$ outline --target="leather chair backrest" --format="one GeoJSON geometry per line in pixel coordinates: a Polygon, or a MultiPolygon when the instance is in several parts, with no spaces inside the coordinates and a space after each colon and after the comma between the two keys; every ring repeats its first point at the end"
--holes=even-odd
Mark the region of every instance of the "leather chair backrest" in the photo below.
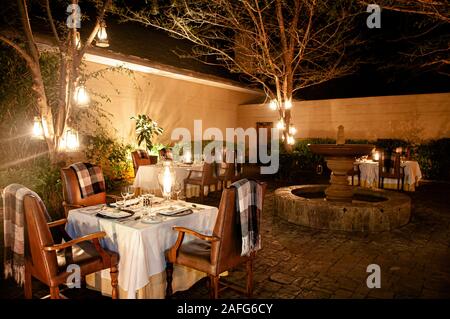
{"type": "MultiPolygon", "coordinates": [[[[216,266],[216,273],[220,273],[238,265],[246,259],[241,256],[242,240],[240,218],[236,210],[236,189],[232,187],[223,190],[219,208],[218,214],[213,232],[214,235],[219,237],[221,241],[213,242],[211,248],[211,263],[216,266]]],[[[262,195],[264,199],[266,185],[262,183],[263,187],[262,195]]]]}
{"type": "Polygon", "coordinates": [[[26,230],[26,234],[25,234],[27,243],[25,243],[27,259],[33,266],[33,275],[45,283],[49,284],[52,277],[56,276],[58,272],[58,268],[56,252],[48,252],[43,250],[43,247],[53,245],[54,241],[46,220],[44,212],[44,205],[41,200],[31,195],[26,195],[24,198],[24,207],[26,230]]]}
{"type": "Polygon", "coordinates": [[[106,204],[106,192],[103,192],[96,194],[83,198],[81,196],[81,192],[79,186],[78,180],[75,172],[69,167],[61,169],[61,173],[63,189],[63,197],[65,202],[71,205],[79,205],[88,206],[102,204],[106,204]]]}
{"type": "Polygon", "coordinates": [[[400,158],[400,154],[394,153],[381,152],[380,156],[379,167],[379,172],[380,176],[385,175],[392,175],[399,176],[400,174],[400,165],[401,163],[400,158]]]}
{"type": "Polygon", "coordinates": [[[140,166],[143,165],[150,165],[151,163],[151,162],[150,158],[142,158],[140,157],[138,152],[136,151],[134,151],[130,154],[132,155],[133,167],[135,175],[136,176],[137,171],[140,166]]]}
{"type": "Polygon", "coordinates": [[[204,185],[213,184],[217,181],[216,180],[214,176],[215,165],[214,161],[213,163],[209,163],[205,162],[203,165],[202,172],[202,181],[204,185]]]}

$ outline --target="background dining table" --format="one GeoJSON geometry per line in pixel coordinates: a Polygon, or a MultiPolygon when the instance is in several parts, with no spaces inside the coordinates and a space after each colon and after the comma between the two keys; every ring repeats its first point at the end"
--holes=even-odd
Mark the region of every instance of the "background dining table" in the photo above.
{"type": "MultiPolygon", "coordinates": [[[[149,224],[143,223],[141,218],[136,221],[136,217],[141,217],[147,208],[140,206],[128,208],[134,211],[134,215],[127,219],[107,219],[97,215],[105,207],[100,205],[71,210],[68,215],[68,220],[66,228],[67,233],[73,238],[82,236],[99,231],[103,231],[107,234],[105,238],[101,240],[101,244],[104,248],[118,253],[120,258],[119,265],[119,276],[118,281],[120,298],[134,299],[139,298],[145,299],[164,298],[166,285],[165,276],[165,257],[164,252],[175,243],[178,233],[171,228],[175,226],[180,226],[190,228],[202,233],[211,234],[216,220],[218,209],[214,207],[184,202],[178,202],[193,210],[192,214],[174,217],[162,217],[162,222],[149,224]]],[[[205,274],[185,267],[174,267],[173,291],[188,289],[197,281],[206,275],[205,274]]],[[[111,293],[109,270],[103,271],[87,276],[86,281],[87,285],[107,295],[111,293]]],[[[152,209],[164,209],[165,205],[173,205],[163,203],[155,205],[152,209]]],[[[192,236],[186,236],[185,241],[193,240],[192,236]]],[[[161,203],[163,199],[156,198],[161,203]]]]}
{"type": "MultiPolygon", "coordinates": [[[[159,164],[154,165],[143,165],[139,167],[135,177],[133,186],[141,188],[157,190],[161,189],[160,188],[158,182],[158,174],[163,166],[159,164]]],[[[201,171],[203,167],[203,164],[192,164],[192,165],[180,163],[174,163],[173,168],[175,172],[176,178],[176,182],[181,184],[183,188],[183,181],[188,177],[190,170],[201,171]]],[[[196,185],[187,185],[185,197],[186,196],[187,198],[199,196],[200,192],[200,186],[196,185]]],[[[201,175],[199,173],[193,172],[191,176],[193,177],[201,175]]],[[[211,185],[211,191],[215,191],[215,185],[211,185]]],[[[205,186],[204,192],[206,196],[208,190],[205,186]]]]}
{"type": "MultiPolygon", "coordinates": [[[[378,162],[370,160],[356,161],[354,164],[359,166],[360,174],[360,186],[370,188],[378,188],[379,166],[378,162]]],[[[415,191],[418,184],[422,177],[420,167],[417,161],[408,160],[401,163],[401,167],[403,167],[405,176],[404,181],[404,191],[415,191]]],[[[389,189],[397,189],[397,180],[395,179],[385,178],[384,183],[384,188],[389,189]]],[[[355,185],[357,182],[357,178],[355,175],[355,185]]],[[[349,177],[349,182],[351,182],[351,177],[349,177]]]]}

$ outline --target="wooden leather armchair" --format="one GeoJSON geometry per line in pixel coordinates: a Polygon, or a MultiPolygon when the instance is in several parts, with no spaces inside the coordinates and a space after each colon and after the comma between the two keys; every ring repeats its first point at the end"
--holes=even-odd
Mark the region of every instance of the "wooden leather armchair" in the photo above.
{"type": "Polygon", "coordinates": [[[26,299],[32,298],[32,276],[50,287],[50,298],[59,300],[60,296],[59,286],[66,284],[68,276],[73,273],[66,271],[68,264],[77,264],[80,268],[81,280],[85,275],[110,268],[111,281],[112,287],[112,299],[118,298],[118,262],[119,258],[117,254],[109,251],[103,250],[99,243],[99,239],[105,236],[105,232],[98,232],[91,234],[59,244],[55,244],[50,229],[56,227],[64,227],[67,219],[63,219],[49,223],[45,219],[43,203],[34,196],[28,195],[24,197],[24,207],[28,246],[26,252],[25,280],[24,291],[26,299]],[[63,251],[64,254],[57,254],[58,251],[63,251]]]}
{"type": "MultiPolygon", "coordinates": [[[[192,268],[207,273],[210,279],[210,297],[215,299],[218,298],[219,289],[219,274],[229,270],[243,263],[246,263],[247,272],[246,289],[234,285],[221,282],[224,286],[245,293],[248,297],[252,297],[253,287],[253,261],[255,257],[254,253],[250,256],[241,256],[242,241],[241,234],[241,226],[237,221],[241,217],[236,214],[236,200],[235,202],[236,190],[233,188],[228,188],[223,190],[218,213],[214,229],[212,235],[208,236],[183,227],[174,227],[173,229],[178,231],[178,237],[176,242],[173,247],[166,251],[166,274],[167,282],[166,297],[170,297],[172,293],[172,282],[173,264],[181,265],[192,268]],[[192,235],[198,238],[183,244],[183,240],[186,234],[192,235]]],[[[262,184],[263,188],[262,196],[265,195],[266,184],[262,184]]]]}
{"type": "Polygon", "coordinates": [[[140,156],[138,151],[134,151],[131,153],[133,164],[133,166],[135,177],[139,167],[142,165],[151,165],[152,163],[152,159],[151,161],[150,157],[145,158],[145,157],[143,158],[140,156]]]}
{"type": "Polygon", "coordinates": [[[237,180],[238,179],[236,175],[235,168],[235,164],[233,163],[225,163],[225,162],[220,164],[220,168],[219,171],[223,171],[218,174],[217,178],[221,184],[223,190],[227,185],[227,181],[233,182],[237,180]]]}
{"type": "Polygon", "coordinates": [[[209,186],[215,184],[213,185],[218,185],[218,179],[214,175],[214,163],[204,163],[203,167],[201,171],[197,170],[190,170],[188,176],[184,181],[184,192],[186,195],[186,189],[188,184],[193,185],[200,185],[200,198],[202,203],[204,200],[204,187],[207,186],[209,192],[209,186]],[[193,171],[201,176],[192,176],[193,171]]]}
{"type": "Polygon", "coordinates": [[[384,188],[384,178],[397,179],[397,190],[400,190],[400,180],[401,182],[401,190],[405,189],[404,188],[404,170],[402,166],[401,168],[401,163],[400,154],[394,153],[390,155],[385,152],[381,152],[380,156],[379,165],[379,176],[378,187],[382,189],[384,188]]]}
{"type": "Polygon", "coordinates": [[[111,195],[107,195],[106,192],[103,192],[89,196],[85,198],[82,198],[76,174],[70,167],[66,167],[61,169],[61,177],[63,189],[63,205],[66,218],[69,211],[72,209],[101,204],[105,204],[108,197],[113,203],[116,199],[116,196],[111,195]]]}

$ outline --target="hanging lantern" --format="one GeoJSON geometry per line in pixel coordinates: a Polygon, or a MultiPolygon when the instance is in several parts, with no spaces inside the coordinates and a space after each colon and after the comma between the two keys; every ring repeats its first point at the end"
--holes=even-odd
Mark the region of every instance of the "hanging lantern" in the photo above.
{"type": "Polygon", "coordinates": [[[285,109],[291,109],[292,107],[292,102],[289,98],[289,100],[286,100],[284,103],[285,109]]]}
{"type": "Polygon", "coordinates": [[[59,147],[60,150],[73,151],[77,150],[79,147],[79,143],[78,132],[75,130],[71,129],[67,129],[63,135],[60,142],[59,147]]]}
{"type": "Polygon", "coordinates": [[[90,100],[90,98],[86,88],[82,83],[75,88],[74,97],[74,101],[77,106],[81,107],[85,107],[89,106],[90,100]]]}
{"type": "Polygon", "coordinates": [[[280,119],[277,124],[276,126],[278,128],[276,129],[283,130],[285,129],[285,124],[283,120],[284,119],[280,119]]]}
{"type": "Polygon", "coordinates": [[[277,101],[274,99],[272,99],[269,104],[269,108],[272,110],[276,110],[277,108],[277,101]]]}
{"type": "Polygon", "coordinates": [[[289,130],[289,134],[293,135],[293,136],[297,133],[297,129],[292,125],[290,125],[289,130]]]}
{"type": "Polygon", "coordinates": [[[103,20],[102,22],[101,20],[99,28],[97,33],[96,46],[101,47],[109,47],[109,43],[106,30],[106,24],[103,20]]]}
{"type": "Polygon", "coordinates": [[[74,40],[76,49],[79,50],[81,47],[81,41],[80,34],[81,33],[77,32],[76,31],[74,40]]]}
{"type": "Polygon", "coordinates": [[[42,124],[42,122],[39,116],[35,116],[34,118],[33,129],[32,134],[33,138],[43,139],[44,137],[44,132],[42,124]]]}
{"type": "Polygon", "coordinates": [[[295,140],[293,136],[291,135],[290,134],[287,138],[287,142],[289,145],[293,145],[295,144],[295,140]]]}

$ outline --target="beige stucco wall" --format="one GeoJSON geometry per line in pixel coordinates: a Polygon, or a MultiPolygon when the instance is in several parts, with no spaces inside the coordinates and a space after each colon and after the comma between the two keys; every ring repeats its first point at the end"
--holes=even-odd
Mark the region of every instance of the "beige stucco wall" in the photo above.
{"type": "MultiPolygon", "coordinates": [[[[317,137],[336,137],[337,127],[342,124],[345,128],[345,137],[350,138],[372,139],[383,138],[424,139],[450,137],[450,93],[430,94],[357,98],[308,101],[295,102],[292,109],[293,122],[298,131],[296,138],[317,137]]],[[[246,128],[255,126],[257,122],[276,122],[278,119],[275,111],[270,110],[267,105],[241,105],[238,109],[238,126],[246,128]]]]}
{"type": "MultiPolygon", "coordinates": [[[[135,71],[132,76],[117,72],[108,72],[105,76],[106,80],[102,78],[88,80],[86,86],[91,90],[106,95],[111,99],[111,103],[103,103],[102,108],[112,114],[112,123],[118,134],[125,142],[135,143],[134,121],[129,118],[138,114],[147,114],[166,130],[158,141],[165,143],[169,142],[172,129],[178,127],[185,127],[193,132],[194,120],[201,119],[204,129],[210,127],[217,127],[225,132],[225,127],[235,127],[237,120],[237,109],[239,104],[249,103],[259,96],[255,93],[247,93],[167,77],[135,71]]],[[[87,61],[87,71],[90,72],[108,67],[107,66],[87,61]]]]}

